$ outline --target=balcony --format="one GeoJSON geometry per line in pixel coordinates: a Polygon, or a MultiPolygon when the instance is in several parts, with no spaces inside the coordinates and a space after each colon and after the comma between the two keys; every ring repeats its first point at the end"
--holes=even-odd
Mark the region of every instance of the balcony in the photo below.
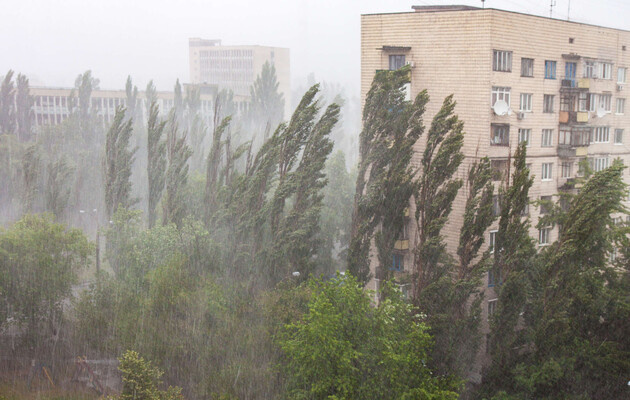
{"type": "Polygon", "coordinates": [[[589,115],[588,112],[564,111],[559,111],[559,124],[570,124],[583,123],[587,123],[589,119],[589,115]]]}
{"type": "Polygon", "coordinates": [[[566,77],[561,80],[561,86],[560,91],[568,92],[588,90],[590,87],[590,80],[587,78],[581,78],[577,79],[574,77],[566,77]]]}
{"type": "Polygon", "coordinates": [[[557,150],[558,157],[563,158],[572,158],[576,156],[576,147],[569,145],[558,145],[557,150]]]}

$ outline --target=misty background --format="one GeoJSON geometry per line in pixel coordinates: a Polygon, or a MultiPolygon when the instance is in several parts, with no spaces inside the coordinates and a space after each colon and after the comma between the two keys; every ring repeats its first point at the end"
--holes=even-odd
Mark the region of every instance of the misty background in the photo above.
{"type": "MultiPolygon", "coordinates": [[[[482,7],[480,0],[418,0],[412,1],[390,0],[337,1],[329,0],[212,1],[196,0],[169,1],[161,0],[112,1],[68,0],[4,0],[3,5],[3,22],[0,26],[0,71],[15,70],[28,76],[32,86],[53,86],[72,87],[78,71],[90,70],[99,78],[103,89],[120,89],[129,73],[139,87],[144,87],[152,78],[158,90],[171,90],[176,78],[189,83],[188,38],[197,37],[222,40],[222,45],[263,45],[290,48],[292,89],[307,85],[307,76],[312,73],[315,79],[344,86],[347,97],[359,96],[360,58],[360,15],[366,13],[411,12],[411,5],[460,4],[482,7]]],[[[570,8],[570,19],[574,21],[630,30],[630,3],[623,0],[556,0],[553,9],[553,18],[566,19],[570,8]]],[[[486,0],[484,6],[549,17],[550,0],[486,0]]]]}

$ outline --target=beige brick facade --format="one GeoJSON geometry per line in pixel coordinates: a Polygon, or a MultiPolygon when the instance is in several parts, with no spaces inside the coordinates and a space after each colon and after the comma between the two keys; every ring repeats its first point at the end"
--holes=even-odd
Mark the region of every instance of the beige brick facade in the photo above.
{"type": "MultiPolygon", "coordinates": [[[[518,143],[520,130],[529,130],[528,162],[535,182],[530,191],[530,201],[536,201],[542,196],[555,196],[567,182],[578,175],[578,160],[584,157],[591,158],[594,166],[602,167],[619,157],[626,165],[630,164],[630,106],[617,110],[618,99],[625,104],[630,90],[626,69],[625,78],[618,82],[618,68],[630,68],[630,32],[607,28],[492,9],[442,7],[438,8],[417,7],[416,11],[401,13],[363,15],[361,19],[361,96],[364,101],[376,70],[389,69],[390,55],[405,55],[405,62],[412,65],[411,94],[414,98],[421,90],[427,89],[431,99],[425,114],[426,129],[446,96],[453,94],[457,103],[456,112],[465,124],[464,161],[456,177],[464,179],[468,168],[479,157],[488,156],[493,160],[506,160],[518,143]],[[494,112],[491,104],[493,88],[510,88],[509,112],[502,116],[494,112]],[[509,127],[509,139],[500,145],[492,144],[492,124],[509,127]],[[522,76],[522,58],[533,59],[533,76],[522,76]],[[531,110],[521,112],[520,94],[531,94],[531,110]],[[544,113],[544,95],[554,95],[553,107],[544,113]],[[574,143],[560,144],[560,130],[566,139],[573,135],[574,143]],[[511,58],[511,71],[495,71],[509,65],[503,57],[511,58]],[[588,138],[585,142],[576,143],[581,129],[588,138]],[[546,67],[546,61],[555,62],[555,77],[551,77],[552,62],[546,67]],[[543,173],[551,174],[543,180],[543,173]]],[[[455,255],[465,202],[461,190],[444,233],[449,249],[455,255]]],[[[540,214],[539,209],[531,204],[529,215],[532,225],[530,233],[538,243],[540,233],[535,227],[540,214]]],[[[404,254],[405,268],[409,271],[414,240],[413,226],[409,248],[404,254]]],[[[484,286],[487,301],[497,297],[487,281],[484,286]]],[[[413,162],[419,165],[423,143],[419,143],[413,162]]],[[[550,231],[549,242],[557,238],[557,228],[550,231]]],[[[487,319],[488,301],[483,306],[483,319],[487,319]]],[[[525,110],[530,102],[525,95],[525,110]]],[[[377,283],[371,282],[368,287],[374,289],[377,283]]]]}

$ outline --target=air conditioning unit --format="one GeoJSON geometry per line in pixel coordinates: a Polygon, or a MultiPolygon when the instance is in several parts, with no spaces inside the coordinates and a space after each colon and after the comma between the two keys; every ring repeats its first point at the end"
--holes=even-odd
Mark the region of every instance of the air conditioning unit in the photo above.
{"type": "Polygon", "coordinates": [[[412,68],[416,67],[415,66],[415,65],[414,61],[406,61],[406,63],[405,64],[410,66],[412,68]]]}
{"type": "Polygon", "coordinates": [[[518,112],[517,115],[517,119],[519,120],[523,120],[525,117],[525,113],[523,112],[518,112]]]}
{"type": "Polygon", "coordinates": [[[617,91],[622,91],[623,89],[623,85],[619,84],[617,86],[617,91]]]}

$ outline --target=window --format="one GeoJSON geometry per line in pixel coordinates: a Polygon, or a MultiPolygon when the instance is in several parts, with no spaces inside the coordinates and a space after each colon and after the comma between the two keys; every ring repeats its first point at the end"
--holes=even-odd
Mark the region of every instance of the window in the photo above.
{"type": "Polygon", "coordinates": [[[495,217],[500,215],[501,213],[501,200],[500,196],[496,195],[494,195],[493,198],[492,213],[495,217]]]}
{"type": "Polygon", "coordinates": [[[496,243],[496,236],[498,231],[496,230],[494,230],[489,232],[489,249],[490,253],[494,253],[494,251],[496,243]]]}
{"type": "Polygon", "coordinates": [[[529,146],[531,142],[531,129],[525,129],[519,128],[518,133],[518,140],[519,144],[523,142],[525,142],[527,147],[528,146],[529,146]]]}
{"type": "Polygon", "coordinates": [[[599,126],[601,127],[596,127],[594,132],[593,139],[592,143],[609,143],[609,136],[610,128],[608,127],[603,127],[599,126]]]}
{"type": "Polygon", "coordinates": [[[491,145],[504,146],[509,146],[509,125],[505,124],[491,124],[491,145]]]}
{"type": "Polygon", "coordinates": [[[617,83],[622,84],[626,82],[627,68],[623,67],[619,67],[618,70],[617,79],[617,83]]]}
{"type": "Polygon", "coordinates": [[[591,60],[588,60],[584,62],[584,77],[587,78],[597,78],[597,73],[596,62],[591,60]]]}
{"type": "Polygon", "coordinates": [[[554,95],[549,95],[545,94],[544,96],[543,103],[543,112],[546,113],[553,113],[554,111],[554,95]]]}
{"type": "Polygon", "coordinates": [[[556,79],[556,61],[545,60],[545,79],[556,79]]]}
{"type": "Polygon", "coordinates": [[[488,287],[493,287],[496,285],[500,285],[501,283],[500,269],[495,269],[494,265],[489,269],[488,274],[488,287]]]}
{"type": "Polygon", "coordinates": [[[530,93],[521,93],[520,98],[520,111],[525,112],[531,112],[532,110],[532,94],[530,93]]]}
{"type": "Polygon", "coordinates": [[[507,173],[508,169],[508,161],[506,160],[491,160],[492,180],[495,181],[499,181],[503,179],[507,173]]]}
{"type": "Polygon", "coordinates": [[[625,99],[623,98],[617,98],[616,101],[616,114],[620,114],[620,115],[624,114],[625,108],[625,99]]]}
{"type": "Polygon", "coordinates": [[[603,94],[599,96],[600,101],[599,106],[602,109],[607,112],[611,112],[611,103],[612,95],[610,94],[603,94]]]}
{"type": "Polygon", "coordinates": [[[510,90],[512,90],[508,87],[493,87],[492,89],[491,102],[491,106],[494,106],[497,100],[502,100],[506,102],[509,107],[510,103],[510,90]]]}
{"type": "Polygon", "coordinates": [[[599,74],[602,79],[611,79],[612,73],[612,64],[603,62],[599,64],[599,74]]]}
{"type": "Polygon", "coordinates": [[[511,72],[512,66],[512,51],[494,50],[493,53],[493,71],[511,72]]]}
{"type": "Polygon", "coordinates": [[[578,111],[583,112],[589,111],[589,99],[590,101],[589,94],[586,92],[580,92],[578,96],[578,111]]]}
{"type": "Polygon", "coordinates": [[[617,144],[623,144],[623,134],[624,130],[622,129],[615,129],[614,143],[617,144]]]}
{"type": "Polygon", "coordinates": [[[572,164],[571,162],[562,162],[562,178],[571,178],[572,176],[571,174],[572,164]]]}
{"type": "Polygon", "coordinates": [[[593,93],[589,93],[588,110],[589,111],[593,112],[597,110],[596,109],[598,103],[597,94],[593,93]]]}
{"type": "Polygon", "coordinates": [[[542,133],[541,147],[549,147],[553,146],[553,129],[544,129],[543,128],[542,133]]]}
{"type": "Polygon", "coordinates": [[[572,145],[572,133],[570,128],[562,128],[562,126],[559,130],[558,141],[558,145],[565,145],[567,146],[572,145]]]}
{"type": "Polygon", "coordinates": [[[498,299],[488,300],[488,319],[492,318],[491,317],[494,313],[496,308],[497,300],[498,299]]]}
{"type": "Polygon", "coordinates": [[[528,58],[521,58],[521,76],[524,77],[533,77],[533,73],[534,59],[528,58]]]}
{"type": "Polygon", "coordinates": [[[547,228],[543,228],[539,230],[539,245],[542,246],[548,245],[550,242],[550,233],[551,229],[552,228],[548,227],[547,228]]]}
{"type": "Polygon", "coordinates": [[[529,198],[523,209],[521,212],[521,216],[528,216],[529,214],[529,198]]]}
{"type": "Polygon", "coordinates": [[[553,163],[544,163],[542,164],[542,168],[541,179],[544,181],[548,181],[552,179],[552,171],[553,163]]]}
{"type": "Polygon", "coordinates": [[[405,65],[405,55],[389,55],[389,70],[397,70],[401,68],[405,65]]]}
{"type": "Polygon", "coordinates": [[[601,171],[609,167],[609,161],[608,157],[596,157],[590,160],[592,165],[591,166],[594,171],[597,172],[601,171]]]}
{"type": "Polygon", "coordinates": [[[404,269],[404,258],[403,254],[397,253],[393,253],[392,256],[393,262],[391,270],[399,271],[403,271],[404,269]]]}
{"type": "Polygon", "coordinates": [[[544,215],[549,213],[552,205],[552,196],[541,196],[540,199],[540,215],[544,215]]]}

